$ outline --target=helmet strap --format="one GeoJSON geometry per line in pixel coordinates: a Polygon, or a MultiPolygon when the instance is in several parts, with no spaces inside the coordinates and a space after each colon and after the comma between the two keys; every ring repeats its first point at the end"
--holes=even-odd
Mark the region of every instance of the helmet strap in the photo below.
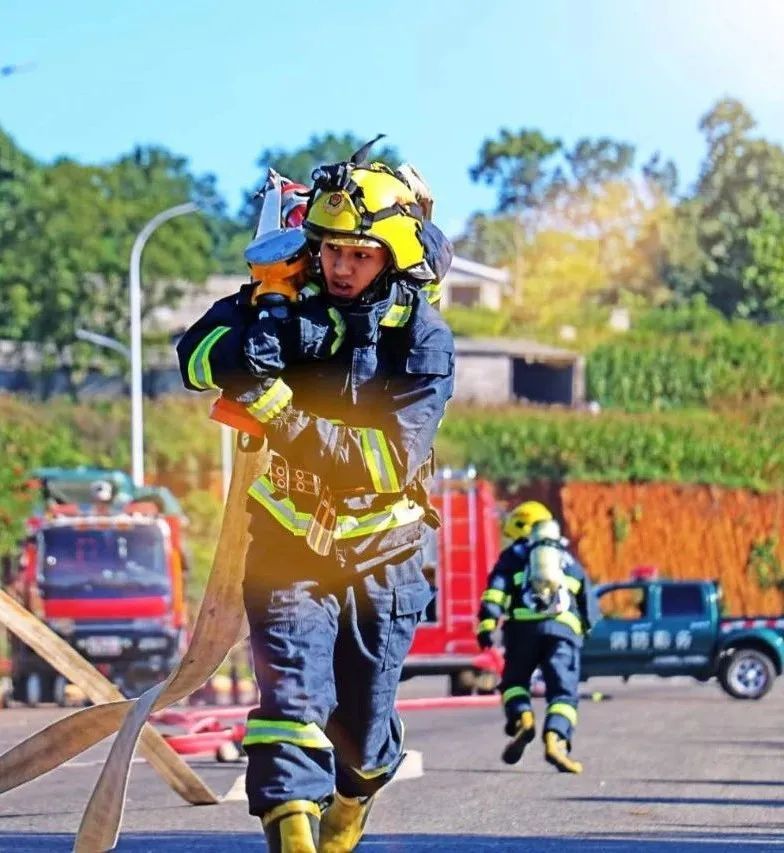
{"type": "MultiPolygon", "coordinates": [[[[421,223],[425,218],[425,212],[417,202],[404,205],[399,202],[374,212],[369,211],[365,203],[363,189],[350,177],[355,165],[351,161],[345,161],[340,163],[322,166],[313,171],[312,176],[314,184],[309,197],[306,217],[315,199],[317,190],[324,192],[345,191],[360,216],[360,231],[367,231],[377,222],[398,215],[408,216],[421,223]]],[[[391,170],[385,169],[391,175],[397,178],[391,170]]]]}

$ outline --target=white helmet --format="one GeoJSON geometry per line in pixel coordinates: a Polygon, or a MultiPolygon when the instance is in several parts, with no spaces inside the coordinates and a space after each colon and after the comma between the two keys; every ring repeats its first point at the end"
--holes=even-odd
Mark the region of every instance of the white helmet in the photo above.
{"type": "Polygon", "coordinates": [[[114,495],[114,489],[112,483],[106,480],[98,480],[91,483],[90,490],[93,500],[104,503],[107,503],[111,501],[114,495]]]}

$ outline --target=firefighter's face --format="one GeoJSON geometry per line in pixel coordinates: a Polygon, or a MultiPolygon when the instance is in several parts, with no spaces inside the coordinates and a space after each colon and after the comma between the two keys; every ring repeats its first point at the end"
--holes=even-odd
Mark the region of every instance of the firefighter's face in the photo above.
{"type": "Polygon", "coordinates": [[[327,288],[330,295],[346,300],[353,300],[360,296],[385,268],[390,259],[389,249],[379,244],[374,246],[350,245],[323,240],[320,251],[321,265],[327,288]]]}

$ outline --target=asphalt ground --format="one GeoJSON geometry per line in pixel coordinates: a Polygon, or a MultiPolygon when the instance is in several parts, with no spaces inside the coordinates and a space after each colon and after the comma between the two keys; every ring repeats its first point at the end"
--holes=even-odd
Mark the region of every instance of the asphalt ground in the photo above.
{"type": "MultiPolygon", "coordinates": [[[[403,778],[386,788],[374,808],[361,849],[383,853],[403,851],[529,851],[533,853],[625,853],[631,851],[702,853],[784,850],[784,681],[760,702],[742,702],[727,697],[715,683],[699,684],[683,679],[633,679],[626,685],[616,679],[598,679],[586,685],[573,754],[587,767],[581,776],[560,775],[543,761],[540,741],[532,743],[519,766],[508,767],[498,760],[504,740],[499,707],[422,710],[406,712],[407,744],[413,754],[403,778]],[[606,698],[594,702],[589,695],[600,690],[606,698]]],[[[216,793],[232,796],[218,806],[192,807],[182,802],[141,759],[134,764],[118,851],[169,853],[228,851],[236,853],[266,849],[257,820],[249,816],[241,792],[242,766],[200,758],[190,761],[216,793]]],[[[64,767],[0,797],[0,851],[68,851],[108,747],[108,741],[84,753],[64,767]]],[[[54,708],[0,710],[0,747],[4,750],[65,712],[54,708]]],[[[402,685],[401,696],[444,695],[445,680],[418,678],[402,685]]],[[[543,716],[544,700],[534,700],[539,719],[543,716]]]]}

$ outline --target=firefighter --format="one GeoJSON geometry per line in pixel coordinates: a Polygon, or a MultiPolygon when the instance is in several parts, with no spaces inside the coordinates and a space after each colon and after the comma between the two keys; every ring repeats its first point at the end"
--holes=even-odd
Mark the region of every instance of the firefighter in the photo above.
{"type": "Polygon", "coordinates": [[[489,575],[486,588],[482,594],[478,618],[477,643],[483,650],[493,646],[493,634],[506,612],[513,585],[513,577],[519,568],[525,557],[527,541],[535,522],[552,519],[552,515],[548,508],[538,501],[525,501],[512,509],[507,515],[502,528],[502,537],[505,547],[489,575]]]}
{"type": "Polygon", "coordinates": [[[581,640],[597,618],[596,606],[589,579],[580,565],[567,549],[567,543],[548,509],[535,501],[515,507],[505,523],[504,533],[509,539],[516,533],[521,534],[501,555],[490,575],[480,606],[477,638],[481,648],[492,646],[494,630],[502,619],[505,661],[501,687],[506,720],[505,733],[511,737],[502,754],[503,761],[512,765],[520,760],[525,749],[535,738],[535,719],[531,702],[531,679],[535,669],[540,668],[545,685],[547,708],[543,731],[545,760],[561,772],[580,773],[583,765],[569,756],[577,717],[581,640]]]}
{"type": "Polygon", "coordinates": [[[355,159],[316,170],[304,226],[316,257],[313,275],[291,317],[280,322],[263,311],[251,322],[236,318],[233,306],[224,304],[178,347],[184,380],[208,374],[263,423],[272,457],[270,468],[249,490],[252,542],[247,556],[244,594],[261,705],[250,713],[244,745],[248,758],[246,783],[250,812],[260,817],[271,851],[350,851],[359,843],[374,795],[391,779],[402,761],[403,726],[393,706],[403,661],[432,591],[422,572],[424,526],[438,524],[425,491],[432,467],[432,442],[453,388],[454,352],[451,331],[429,302],[451,258],[451,246],[433,224],[423,220],[423,210],[407,181],[380,164],[363,165],[355,159]],[[243,370],[237,370],[237,342],[242,341],[243,370]]]}

